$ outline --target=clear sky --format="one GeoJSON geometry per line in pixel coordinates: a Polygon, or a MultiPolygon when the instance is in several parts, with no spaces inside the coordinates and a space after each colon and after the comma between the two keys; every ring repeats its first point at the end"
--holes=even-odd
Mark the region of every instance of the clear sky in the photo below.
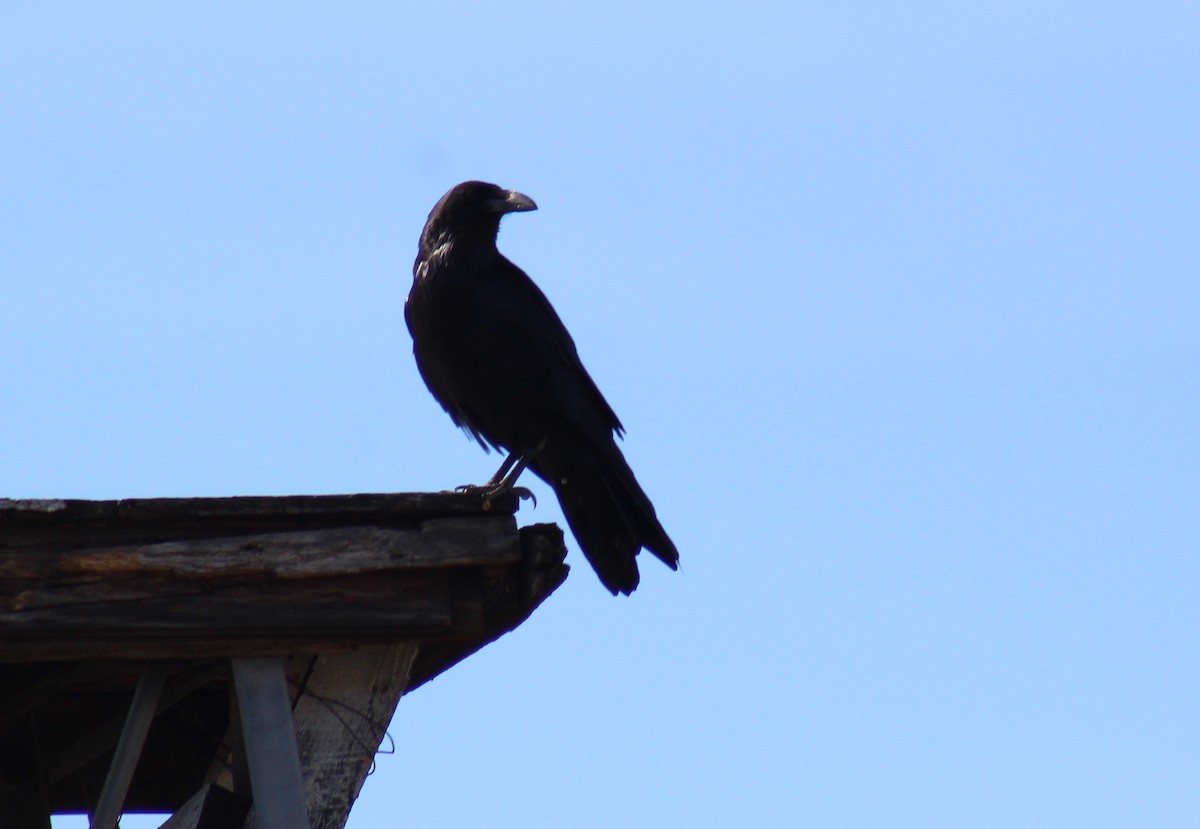
{"type": "MultiPolygon", "coordinates": [[[[642,588],[629,600],[609,597],[568,540],[573,576],[524,627],[404,700],[391,727],[397,753],[379,757],[349,827],[1194,827],[1200,823],[1200,429],[1200,165],[1200,8],[1194,2],[770,3],[119,3],[6,2],[0,8],[0,248],[4,271],[0,496],[98,498],[435,490],[487,479],[498,462],[454,429],[418,379],[401,315],[418,233],[432,203],[456,181],[478,177],[529,193],[542,209],[505,219],[500,248],[540,283],[573,333],[585,363],[628,428],[625,451],[683,555],[680,574],[644,560],[642,588]]],[[[561,520],[552,495],[531,478],[540,500],[520,521],[561,520]]]]}

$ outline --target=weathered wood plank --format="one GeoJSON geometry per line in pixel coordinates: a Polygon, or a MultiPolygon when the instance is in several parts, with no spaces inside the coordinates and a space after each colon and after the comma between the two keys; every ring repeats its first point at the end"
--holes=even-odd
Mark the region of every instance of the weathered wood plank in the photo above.
{"type": "Polygon", "coordinates": [[[90,576],[107,580],[148,575],[170,575],[177,578],[233,579],[250,575],[297,579],[332,574],[349,574],[410,568],[494,564],[521,560],[514,518],[501,515],[460,519],[431,519],[409,529],[372,526],[333,528],[143,543],[60,552],[25,549],[0,553],[0,609],[5,589],[26,580],[42,582],[90,576]]]}
{"type": "MultiPolygon", "coordinates": [[[[418,529],[392,529],[377,527],[342,528],[153,544],[138,547],[92,550],[63,557],[57,566],[62,572],[111,576],[135,573],[163,573],[178,577],[227,578],[250,575],[271,576],[279,578],[305,578],[329,574],[346,575],[413,567],[454,566],[520,561],[520,552],[512,517],[480,517],[471,520],[441,519],[423,522],[418,529]]],[[[0,561],[0,578],[8,576],[0,561]]]]}
{"type": "Polygon", "coordinates": [[[0,615],[0,640],[6,644],[19,637],[45,635],[72,629],[81,634],[101,635],[107,631],[138,630],[148,635],[239,630],[284,632],[294,628],[309,630],[326,627],[368,628],[401,624],[447,624],[449,620],[444,594],[447,574],[432,572],[426,577],[399,577],[387,579],[367,574],[301,582],[276,587],[262,582],[224,585],[201,589],[166,579],[145,579],[132,586],[106,582],[81,589],[75,587],[27,591],[19,597],[19,605],[0,615]]]}
{"type": "Polygon", "coordinates": [[[0,499],[0,526],[9,527],[28,525],[67,524],[83,525],[101,523],[143,524],[162,523],[171,525],[196,521],[250,521],[294,523],[306,519],[359,523],[381,516],[397,518],[427,518],[439,516],[468,516],[486,514],[510,514],[516,511],[517,499],[512,496],[497,498],[487,508],[478,494],[449,492],[381,493],[334,495],[250,496],[207,498],[162,498],[107,500],[44,499],[0,499]]]}
{"type": "Polygon", "coordinates": [[[113,659],[171,655],[156,643],[171,637],[180,646],[202,643],[199,652],[209,656],[222,652],[212,643],[234,644],[227,654],[248,653],[236,641],[280,638],[280,647],[269,652],[286,652],[287,641],[397,638],[434,635],[454,624],[454,606],[448,595],[448,574],[460,566],[518,566],[522,555],[513,517],[478,515],[472,518],[430,519],[409,528],[347,527],[150,543],[47,553],[28,549],[0,553],[0,662],[68,659],[96,653],[80,647],[80,640],[110,648],[113,659]]]}

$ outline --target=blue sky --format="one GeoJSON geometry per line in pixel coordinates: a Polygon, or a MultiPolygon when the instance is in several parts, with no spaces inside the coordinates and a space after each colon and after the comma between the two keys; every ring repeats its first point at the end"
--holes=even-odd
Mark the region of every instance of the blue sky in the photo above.
{"type": "MultiPolygon", "coordinates": [[[[391,727],[398,751],[379,758],[349,827],[428,826],[1194,827],[1200,818],[1197,641],[1200,630],[1200,439],[1197,432],[1200,272],[1200,12],[1193,3],[609,4],[589,8],[520,1],[503,4],[3,4],[0,18],[0,250],[5,268],[1,496],[97,498],[434,490],[488,478],[498,461],[455,430],[418,380],[401,314],[417,237],[429,207],[454,182],[478,177],[529,193],[542,209],[505,219],[500,247],[544,288],[574,335],[584,361],[629,430],[624,449],[682,553],[681,574],[646,560],[641,589],[627,601],[609,597],[569,543],[572,578],[523,628],[404,700],[391,727]]],[[[561,520],[552,497],[535,481],[541,501],[521,521],[561,520]]]]}

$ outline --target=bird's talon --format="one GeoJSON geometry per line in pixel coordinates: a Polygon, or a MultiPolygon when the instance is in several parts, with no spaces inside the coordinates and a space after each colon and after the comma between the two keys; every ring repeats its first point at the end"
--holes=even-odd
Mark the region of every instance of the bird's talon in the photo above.
{"type": "Polygon", "coordinates": [[[520,500],[530,500],[535,508],[537,507],[537,499],[534,493],[526,487],[514,487],[510,490],[520,500]]]}
{"type": "Polygon", "coordinates": [[[522,487],[503,485],[495,486],[467,484],[454,487],[454,491],[461,494],[477,495],[481,496],[481,508],[485,511],[489,511],[492,507],[493,500],[504,495],[511,494],[515,496],[520,500],[530,500],[535,508],[538,504],[537,499],[533,492],[527,488],[522,487]]]}

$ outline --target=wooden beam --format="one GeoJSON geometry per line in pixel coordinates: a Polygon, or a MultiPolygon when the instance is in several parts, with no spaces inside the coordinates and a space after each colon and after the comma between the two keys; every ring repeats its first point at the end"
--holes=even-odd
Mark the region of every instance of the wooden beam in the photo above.
{"type": "MultiPolygon", "coordinates": [[[[389,644],[366,646],[334,654],[296,656],[288,660],[286,670],[293,703],[293,716],[312,829],[341,829],[375,761],[376,754],[399,701],[406,690],[411,666],[420,644],[413,642],[394,642],[389,644]]],[[[245,765],[244,753],[239,760],[238,747],[241,742],[238,723],[232,721],[222,743],[227,749],[215,760],[207,782],[235,792],[249,787],[238,782],[245,765]]],[[[247,824],[247,829],[256,828],[253,816],[247,824]]]]}
{"type": "Polygon", "coordinates": [[[370,575],[302,581],[289,585],[231,584],[201,592],[169,579],[142,579],[132,591],[90,589],[72,593],[21,615],[20,621],[0,615],[0,662],[57,662],[98,658],[102,654],[115,659],[130,659],[283,654],[340,649],[374,641],[444,636],[459,629],[449,594],[449,570],[423,574],[382,577],[370,575]]]}
{"type": "Polygon", "coordinates": [[[365,647],[342,653],[292,659],[289,674],[297,695],[295,710],[298,746],[304,773],[312,829],[343,829],[351,808],[375,762],[376,754],[400,699],[407,687],[410,670],[419,645],[409,642],[365,647]]]}
{"type": "Polygon", "coordinates": [[[120,501],[0,501],[0,662],[71,661],[98,655],[124,659],[166,658],[184,652],[195,656],[278,654],[397,639],[471,635],[471,614],[459,614],[449,595],[450,574],[461,568],[518,568],[522,556],[511,505],[484,510],[477,495],[420,494],[211,499],[159,499],[120,501]]]}

